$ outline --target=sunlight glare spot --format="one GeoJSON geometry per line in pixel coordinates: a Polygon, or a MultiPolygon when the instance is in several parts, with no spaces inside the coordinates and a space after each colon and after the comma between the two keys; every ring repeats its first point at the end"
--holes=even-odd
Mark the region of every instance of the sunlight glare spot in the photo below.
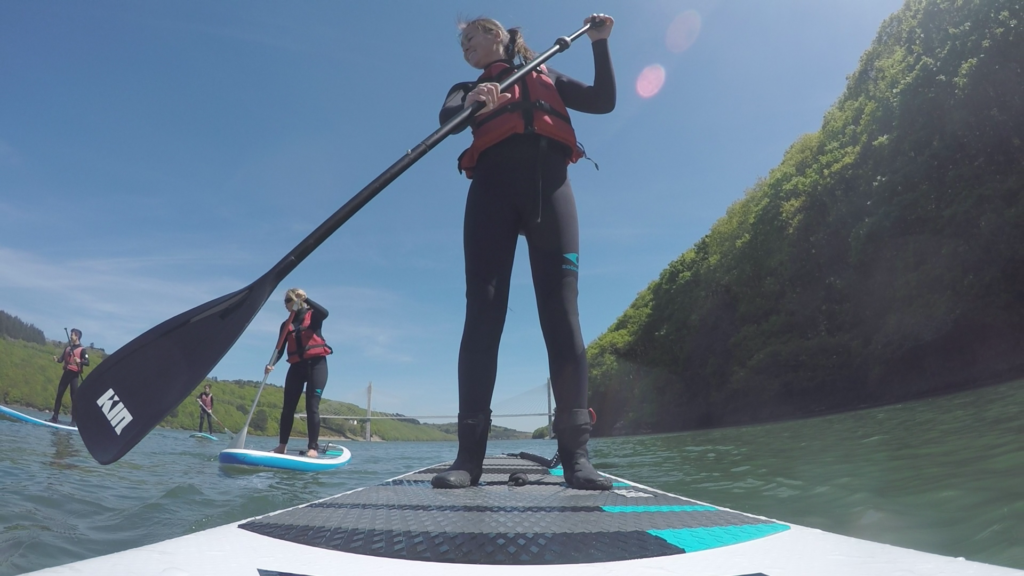
{"type": "Polygon", "coordinates": [[[665,69],[659,64],[653,64],[646,67],[640,74],[636,82],[636,89],[638,94],[643,98],[649,98],[657,94],[663,86],[665,79],[665,69]]]}
{"type": "Polygon", "coordinates": [[[676,17],[670,25],[666,33],[666,44],[669,50],[676,53],[682,52],[688,49],[696,40],[700,32],[701,26],[701,18],[698,12],[694,10],[687,10],[676,17]]]}

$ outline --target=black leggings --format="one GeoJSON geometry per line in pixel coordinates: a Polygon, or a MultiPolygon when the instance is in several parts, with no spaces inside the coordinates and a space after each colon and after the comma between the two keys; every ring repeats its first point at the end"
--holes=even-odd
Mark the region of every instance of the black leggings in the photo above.
{"type": "Polygon", "coordinates": [[[518,236],[523,233],[527,242],[540,322],[546,345],[553,392],[558,408],[587,408],[587,358],[580,327],[577,303],[579,236],[575,201],[568,178],[564,152],[551,142],[542,150],[537,136],[513,136],[486,150],[480,157],[468,194],[464,226],[464,240],[467,308],[459,359],[459,412],[480,413],[490,408],[496,376],[498,349],[507,311],[511,275],[518,236]]]}
{"type": "Polygon", "coordinates": [[[285,380],[283,405],[280,423],[280,434],[279,439],[281,444],[286,444],[290,436],[294,418],[294,414],[305,384],[305,401],[308,435],[308,449],[314,450],[318,449],[318,441],[320,428],[319,405],[323,390],[328,380],[328,370],[326,358],[322,356],[290,364],[285,380]]]}
{"type": "Polygon", "coordinates": [[[198,431],[202,434],[204,418],[209,428],[209,433],[213,434],[212,420],[212,416],[208,412],[202,408],[200,408],[199,419],[199,427],[198,431]]]}
{"type": "Polygon", "coordinates": [[[57,418],[60,414],[62,401],[66,390],[70,387],[71,405],[71,420],[75,421],[75,405],[74,398],[77,392],[80,373],[70,370],[64,370],[58,385],[58,389],[54,405],[53,414],[53,418],[57,418]]]}

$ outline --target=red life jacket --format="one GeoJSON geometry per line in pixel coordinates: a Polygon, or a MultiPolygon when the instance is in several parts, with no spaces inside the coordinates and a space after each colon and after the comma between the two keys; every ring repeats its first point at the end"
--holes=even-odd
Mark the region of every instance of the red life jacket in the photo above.
{"type": "Polygon", "coordinates": [[[208,395],[204,392],[199,395],[199,400],[201,404],[205,407],[207,411],[212,411],[212,392],[208,395]]]}
{"type": "MultiPolygon", "coordinates": [[[[576,137],[566,108],[553,81],[547,76],[545,66],[541,66],[511,87],[507,91],[512,97],[503,105],[488,112],[475,116],[471,122],[473,141],[471,146],[460,155],[458,162],[460,172],[465,172],[470,180],[480,154],[489,147],[514,134],[535,133],[566,145],[573,152],[567,158],[567,163],[574,163],[584,156],[578,146],[576,137]]],[[[499,61],[487,66],[477,83],[490,82],[499,82],[517,70],[506,61],[499,61]]]]}
{"type": "Polygon", "coordinates": [[[75,372],[81,372],[81,364],[72,362],[73,357],[81,362],[81,354],[84,349],[81,345],[75,345],[74,347],[70,346],[66,347],[63,356],[64,359],[63,366],[65,370],[69,370],[75,372]]]}
{"type": "Polygon", "coordinates": [[[291,322],[286,325],[287,334],[285,338],[287,345],[288,363],[295,363],[305,359],[322,356],[326,356],[334,352],[326,343],[325,340],[318,335],[313,330],[309,330],[313,309],[308,309],[305,314],[301,324],[297,329],[291,322]]]}

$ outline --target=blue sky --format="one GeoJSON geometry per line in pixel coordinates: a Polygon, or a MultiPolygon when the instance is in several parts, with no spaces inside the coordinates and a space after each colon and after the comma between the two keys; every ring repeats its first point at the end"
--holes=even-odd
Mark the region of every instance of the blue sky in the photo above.
{"type": "MultiPolygon", "coordinates": [[[[580,311],[585,341],[598,337],[670,261],[694,244],[744,191],[776,165],[791,142],[817,129],[885,18],[901,6],[898,0],[728,0],[332,2],[224,1],[130,2],[126,1],[56,2],[0,2],[0,308],[40,327],[50,339],[64,339],[63,327],[81,327],[85,340],[112,352],[157,322],[254,281],[351,196],[436,128],[438,110],[450,85],[477,76],[461,59],[455,23],[459,16],[489,15],[507,26],[522,26],[527,43],[539,52],[578,28],[587,14],[604,11],[617,19],[610,44],[619,90],[618,108],[608,116],[573,115],[579,138],[601,170],[584,161],[570,169],[581,222],[580,311]],[[644,69],[657,64],[665,81],[654,96],[641,97],[636,84],[644,69]]],[[[364,404],[366,383],[374,382],[374,408],[408,414],[454,414],[457,408],[456,365],[464,311],[462,223],[467,180],[456,172],[456,158],[470,140],[468,133],[450,137],[377,197],[292,273],[211,376],[258,380],[285,312],[279,301],[288,287],[300,286],[332,312],[323,332],[334,350],[325,397],[364,404]]],[[[545,409],[546,362],[523,240],[520,244],[499,364],[495,403],[513,410],[545,409]]],[[[549,63],[559,71],[589,82],[594,72],[586,38],[549,63]]],[[[547,421],[540,419],[497,420],[497,424],[531,430],[547,421]]],[[[270,382],[283,383],[283,369],[270,382]]]]}

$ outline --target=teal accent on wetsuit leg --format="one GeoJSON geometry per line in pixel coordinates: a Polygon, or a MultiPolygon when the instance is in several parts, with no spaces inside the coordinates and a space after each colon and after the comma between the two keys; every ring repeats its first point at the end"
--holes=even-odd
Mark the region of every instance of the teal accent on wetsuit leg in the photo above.
{"type": "Polygon", "coordinates": [[[648,533],[658,537],[688,553],[736,544],[764,537],[788,530],[789,526],[782,524],[773,523],[765,524],[695,528],[656,530],[647,530],[648,533]]]}

